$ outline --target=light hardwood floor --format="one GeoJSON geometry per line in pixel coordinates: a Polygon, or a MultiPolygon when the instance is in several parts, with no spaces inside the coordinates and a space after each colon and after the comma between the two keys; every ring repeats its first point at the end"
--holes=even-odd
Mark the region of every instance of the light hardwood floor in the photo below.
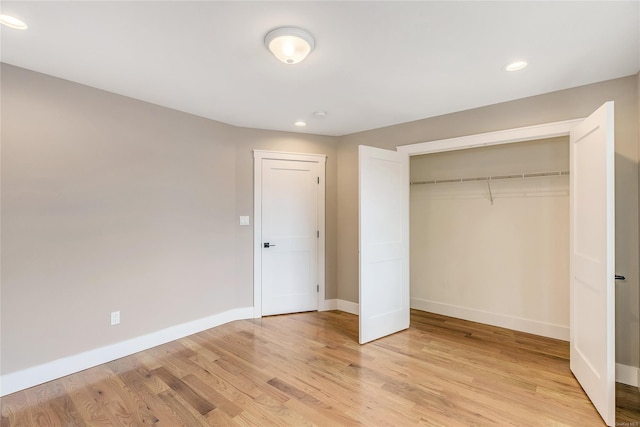
{"type": "MultiPolygon", "coordinates": [[[[603,426],[603,422],[568,369],[568,343],[413,310],[410,329],[362,346],[357,343],[357,316],[335,311],[297,314],[234,322],[2,398],[1,426],[116,426],[303,425],[333,426],[344,425],[386,426],[424,425],[429,426],[603,426]]],[[[635,387],[621,387],[619,392],[618,424],[640,427],[640,403],[635,387]]]]}

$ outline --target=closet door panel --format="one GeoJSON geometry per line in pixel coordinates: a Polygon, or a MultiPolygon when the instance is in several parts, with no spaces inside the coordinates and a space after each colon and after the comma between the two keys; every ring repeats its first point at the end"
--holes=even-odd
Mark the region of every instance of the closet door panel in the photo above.
{"type": "Polygon", "coordinates": [[[570,141],[571,152],[570,221],[570,368],[606,423],[612,427],[615,423],[615,301],[614,283],[615,278],[614,169],[614,102],[607,102],[571,132],[570,141]]]}
{"type": "Polygon", "coordinates": [[[409,327],[409,166],[407,154],[365,146],[359,146],[359,214],[360,234],[359,325],[359,340],[362,344],[402,330],[409,327]]]}

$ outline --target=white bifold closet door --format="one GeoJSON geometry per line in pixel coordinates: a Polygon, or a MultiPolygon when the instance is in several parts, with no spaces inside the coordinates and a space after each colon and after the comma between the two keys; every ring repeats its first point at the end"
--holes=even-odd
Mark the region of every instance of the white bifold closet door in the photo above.
{"type": "Polygon", "coordinates": [[[615,285],[614,164],[614,102],[608,102],[577,126],[570,134],[571,182],[570,189],[570,368],[605,422],[610,426],[615,425],[615,285]]]}
{"type": "Polygon", "coordinates": [[[359,340],[362,344],[405,329],[409,327],[410,307],[409,258],[409,166],[407,154],[365,146],[359,146],[359,265],[360,269],[359,290],[359,340]]]}

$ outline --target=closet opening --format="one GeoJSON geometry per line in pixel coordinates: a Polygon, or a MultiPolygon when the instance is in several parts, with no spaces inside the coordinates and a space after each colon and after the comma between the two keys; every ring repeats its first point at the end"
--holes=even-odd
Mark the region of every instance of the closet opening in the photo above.
{"type": "Polygon", "coordinates": [[[410,278],[411,308],[569,341],[569,174],[570,164],[569,135],[559,137],[410,156],[410,278]]]}

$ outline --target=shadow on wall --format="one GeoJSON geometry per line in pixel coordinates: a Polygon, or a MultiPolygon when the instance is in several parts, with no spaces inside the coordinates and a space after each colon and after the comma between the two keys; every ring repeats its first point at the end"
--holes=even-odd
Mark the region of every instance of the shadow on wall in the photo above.
{"type": "Polygon", "coordinates": [[[629,183],[638,182],[638,163],[616,152],[615,158],[616,178],[616,202],[615,206],[616,212],[616,273],[625,276],[626,280],[616,282],[616,361],[620,364],[630,366],[640,366],[640,320],[638,307],[640,303],[639,270],[638,260],[635,256],[638,250],[635,246],[638,241],[638,218],[630,216],[635,210],[631,207],[638,206],[638,196],[637,187],[630,187],[629,183]],[[631,226],[636,223],[636,227],[631,226]]]}

